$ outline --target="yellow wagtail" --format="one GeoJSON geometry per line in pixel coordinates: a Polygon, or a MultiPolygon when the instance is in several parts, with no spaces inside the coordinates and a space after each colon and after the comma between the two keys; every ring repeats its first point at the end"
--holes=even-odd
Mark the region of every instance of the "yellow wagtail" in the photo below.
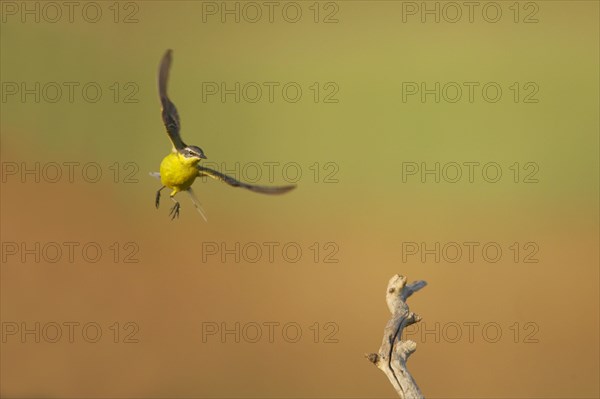
{"type": "Polygon", "coordinates": [[[175,106],[170,100],[167,94],[167,84],[172,58],[172,50],[167,50],[161,61],[158,79],[159,93],[162,106],[162,118],[173,147],[171,153],[162,160],[160,167],[160,174],[151,174],[160,178],[162,186],[156,193],[155,206],[159,207],[161,190],[167,187],[171,189],[170,197],[175,203],[170,212],[171,220],[179,216],[180,204],[174,197],[178,192],[185,191],[189,194],[196,208],[206,221],[203,210],[191,187],[196,178],[200,176],[209,176],[235,187],[241,187],[258,193],[269,194],[280,194],[285,193],[293,189],[296,185],[276,186],[267,186],[253,185],[238,181],[232,177],[200,165],[200,159],[207,159],[202,149],[197,146],[187,145],[183,142],[180,133],[180,122],[178,113],[175,106]]]}

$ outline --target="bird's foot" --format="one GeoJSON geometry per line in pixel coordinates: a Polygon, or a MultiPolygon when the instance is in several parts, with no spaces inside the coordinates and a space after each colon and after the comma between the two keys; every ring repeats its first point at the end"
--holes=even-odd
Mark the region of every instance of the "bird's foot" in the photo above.
{"type": "Polygon", "coordinates": [[[164,186],[161,187],[161,188],[157,190],[155,200],[155,205],[158,210],[159,207],[160,199],[160,195],[161,191],[166,187],[164,186]]]}
{"type": "Polygon", "coordinates": [[[171,216],[171,220],[173,220],[177,217],[178,218],[179,216],[180,206],[179,202],[176,202],[174,206],[172,207],[170,212],[169,215],[171,216]]]}

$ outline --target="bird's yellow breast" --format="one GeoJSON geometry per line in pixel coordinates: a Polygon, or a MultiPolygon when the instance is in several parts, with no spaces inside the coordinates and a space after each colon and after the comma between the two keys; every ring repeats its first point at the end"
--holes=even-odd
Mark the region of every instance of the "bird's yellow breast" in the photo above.
{"type": "Polygon", "coordinates": [[[160,167],[160,174],[162,184],[172,189],[176,192],[188,189],[193,183],[198,174],[198,170],[196,166],[200,160],[196,158],[186,158],[178,153],[171,153],[162,160],[160,167]]]}

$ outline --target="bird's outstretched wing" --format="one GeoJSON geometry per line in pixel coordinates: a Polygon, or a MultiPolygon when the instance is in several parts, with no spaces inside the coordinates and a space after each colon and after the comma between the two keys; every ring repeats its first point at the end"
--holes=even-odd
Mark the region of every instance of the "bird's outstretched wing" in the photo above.
{"type": "Polygon", "coordinates": [[[222,173],[206,167],[200,165],[196,165],[199,171],[199,176],[209,176],[217,180],[224,182],[229,185],[235,187],[241,187],[249,190],[255,192],[265,194],[282,194],[294,189],[297,185],[275,186],[268,186],[254,185],[242,182],[222,173]]]}
{"type": "Polygon", "coordinates": [[[180,134],[180,119],[176,107],[170,100],[167,94],[167,85],[172,58],[172,50],[168,49],[165,53],[160,64],[158,82],[159,90],[159,94],[162,106],[162,118],[169,136],[174,148],[178,150],[183,149],[186,145],[182,140],[180,134]]]}

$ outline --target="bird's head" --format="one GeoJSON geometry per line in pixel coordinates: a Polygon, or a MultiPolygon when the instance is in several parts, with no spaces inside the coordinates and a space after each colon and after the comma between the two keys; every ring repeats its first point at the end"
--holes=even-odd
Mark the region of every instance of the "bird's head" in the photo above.
{"type": "Polygon", "coordinates": [[[203,159],[207,158],[201,148],[193,145],[190,145],[185,147],[179,151],[180,155],[188,162],[196,163],[203,159]]]}

